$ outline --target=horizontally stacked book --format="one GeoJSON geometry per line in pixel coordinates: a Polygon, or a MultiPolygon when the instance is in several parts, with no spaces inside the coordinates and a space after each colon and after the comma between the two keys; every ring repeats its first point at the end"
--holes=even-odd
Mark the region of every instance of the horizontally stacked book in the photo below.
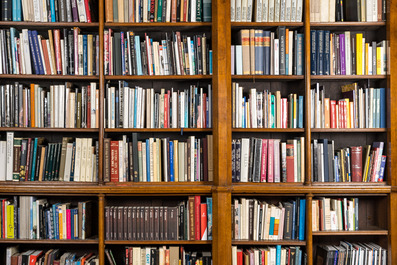
{"type": "Polygon", "coordinates": [[[312,177],[314,182],[381,182],[385,181],[386,155],[383,156],[384,142],[375,142],[371,145],[359,146],[351,146],[335,150],[334,144],[334,140],[322,139],[313,139],[311,146],[312,177]]]}
{"type": "Polygon", "coordinates": [[[303,45],[304,39],[302,34],[282,26],[277,28],[276,32],[252,29],[244,29],[239,31],[236,45],[231,45],[231,75],[303,75],[303,69],[304,52],[303,45]]]}
{"type": "Polygon", "coordinates": [[[99,143],[96,140],[93,147],[93,138],[80,138],[62,137],[62,143],[50,143],[42,137],[30,138],[15,138],[13,132],[7,132],[7,141],[0,141],[0,168],[2,173],[0,175],[0,181],[70,181],[93,182],[98,180],[99,143]]]}
{"type": "Polygon", "coordinates": [[[106,225],[105,236],[106,240],[132,240],[136,241],[151,240],[212,240],[212,198],[209,197],[205,198],[203,204],[201,196],[189,196],[188,201],[182,201],[174,206],[166,206],[153,204],[149,204],[150,206],[139,205],[133,206],[109,206],[105,207],[105,227],[106,225]]]}
{"type": "Polygon", "coordinates": [[[106,0],[105,4],[106,6],[106,22],[133,23],[152,22],[170,22],[174,23],[179,22],[211,22],[212,18],[212,5],[211,0],[145,0],[141,1],[127,0],[106,0]]]}
{"type": "Polygon", "coordinates": [[[307,264],[307,255],[304,251],[301,246],[285,246],[278,245],[274,246],[266,246],[258,248],[237,248],[237,246],[232,246],[232,265],[249,265],[262,264],[266,265],[277,264],[307,264]]]}
{"type": "Polygon", "coordinates": [[[303,8],[303,0],[231,0],[231,21],[234,22],[302,22],[303,8]]]}
{"type": "Polygon", "coordinates": [[[22,29],[21,32],[12,27],[10,29],[0,30],[0,49],[4,60],[0,60],[0,74],[26,74],[49,75],[99,75],[99,35],[95,34],[81,34],[79,28],[67,29],[59,30],[61,29],[48,30],[47,38],[43,35],[38,34],[37,30],[22,29]]]}
{"type": "Polygon", "coordinates": [[[75,204],[69,202],[65,203],[49,203],[47,199],[40,199],[30,196],[14,196],[13,199],[1,199],[0,201],[3,206],[0,210],[2,223],[7,225],[0,230],[1,238],[14,239],[30,239],[34,240],[47,239],[66,239],[71,240],[80,239],[85,240],[92,236],[91,218],[93,205],[91,201],[79,202],[75,204]]]}
{"type": "Polygon", "coordinates": [[[280,90],[273,93],[267,90],[259,91],[255,88],[250,88],[248,97],[244,95],[244,88],[237,83],[232,82],[232,92],[233,128],[303,128],[303,117],[304,101],[302,96],[295,94],[289,94],[287,98],[282,98],[280,90]]]}
{"type": "Polygon", "coordinates": [[[185,89],[167,89],[161,88],[159,93],[157,89],[151,88],[145,89],[139,86],[129,86],[127,82],[119,81],[119,87],[107,85],[105,100],[105,126],[108,128],[212,128],[212,89],[210,84],[207,89],[193,85],[185,89]]]}
{"type": "Polygon", "coordinates": [[[201,138],[194,136],[189,136],[186,141],[182,140],[173,140],[169,138],[150,138],[138,141],[137,137],[137,133],[132,133],[132,139],[128,139],[125,134],[121,140],[113,140],[109,138],[105,138],[104,143],[104,182],[183,182],[206,181],[213,181],[213,139],[211,134],[201,138]]]}
{"type": "Polygon", "coordinates": [[[304,137],[283,141],[279,139],[264,139],[252,137],[232,140],[232,182],[304,182],[305,178],[305,154],[304,137]]]}
{"type": "Polygon", "coordinates": [[[91,0],[50,0],[46,1],[36,0],[3,0],[1,4],[1,21],[17,21],[40,22],[90,22],[97,21],[98,13],[98,5],[91,0]]]}
{"type": "Polygon", "coordinates": [[[340,33],[332,33],[328,30],[311,30],[311,51],[310,55],[311,61],[311,75],[385,75],[387,71],[387,45],[386,40],[379,41],[365,42],[370,39],[366,38],[364,33],[347,31],[340,33]]]}

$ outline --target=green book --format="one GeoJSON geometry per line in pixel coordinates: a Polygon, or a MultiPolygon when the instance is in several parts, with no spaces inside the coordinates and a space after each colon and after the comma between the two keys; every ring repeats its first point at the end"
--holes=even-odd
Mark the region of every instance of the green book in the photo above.
{"type": "Polygon", "coordinates": [[[156,0],[158,1],[157,14],[157,22],[162,22],[162,16],[163,4],[163,0],[156,0]]]}
{"type": "MultiPolygon", "coordinates": [[[[115,22],[119,22],[118,19],[118,0],[113,0],[113,21],[115,22]]],[[[123,0],[119,0],[121,1],[123,0]]]]}

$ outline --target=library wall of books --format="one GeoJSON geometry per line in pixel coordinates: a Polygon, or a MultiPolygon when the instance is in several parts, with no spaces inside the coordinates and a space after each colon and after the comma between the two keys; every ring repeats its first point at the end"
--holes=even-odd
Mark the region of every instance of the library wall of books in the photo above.
{"type": "Polygon", "coordinates": [[[0,265],[335,265],[397,265],[397,40],[397,0],[2,0],[0,4],[0,265]]]}

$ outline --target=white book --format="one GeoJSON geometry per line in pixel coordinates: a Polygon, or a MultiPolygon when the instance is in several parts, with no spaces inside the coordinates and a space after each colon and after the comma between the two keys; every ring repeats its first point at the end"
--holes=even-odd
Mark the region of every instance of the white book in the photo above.
{"type": "Polygon", "coordinates": [[[321,1],[323,1],[324,0],[320,0],[316,1],[312,1],[310,2],[311,4],[310,10],[313,10],[313,20],[310,21],[312,22],[320,22],[321,20],[320,12],[321,6],[321,1]]]}
{"type": "Polygon", "coordinates": [[[280,14],[279,21],[281,22],[285,22],[286,20],[286,1],[289,1],[287,0],[280,0],[280,14]]]}
{"type": "MultiPolygon", "coordinates": [[[[128,86],[125,86],[121,89],[123,89],[123,98],[124,96],[123,105],[123,128],[130,128],[129,125],[129,117],[130,113],[129,106],[130,106],[129,101],[130,97],[129,92],[130,90],[128,86]]],[[[92,93],[91,94],[92,96],[92,93]]]]}
{"type": "Polygon", "coordinates": [[[253,0],[247,0],[247,14],[246,21],[248,22],[252,22],[253,8],[253,0]]]}
{"type": "Polygon", "coordinates": [[[297,6],[296,11],[297,9],[296,14],[297,12],[296,16],[296,20],[294,21],[298,22],[302,22],[303,10],[303,0],[297,0],[297,6]]]}
{"type": "Polygon", "coordinates": [[[80,181],[85,182],[86,180],[86,175],[87,159],[88,145],[87,138],[82,138],[82,140],[81,145],[82,143],[81,152],[81,161],[80,168],[77,170],[80,170],[80,181]]]}
{"type": "Polygon", "coordinates": [[[250,139],[248,138],[242,138],[241,141],[241,163],[240,167],[241,173],[241,177],[240,181],[243,182],[248,182],[248,176],[249,158],[249,153],[250,139]]]}
{"type": "Polygon", "coordinates": [[[187,41],[188,55],[190,68],[189,69],[190,72],[189,73],[190,75],[194,75],[194,71],[192,70],[194,70],[192,66],[193,58],[193,53],[192,48],[190,44],[191,42],[191,38],[189,37],[187,37],[187,41]]]}
{"type": "Polygon", "coordinates": [[[147,166],[146,161],[147,157],[146,152],[147,152],[146,143],[144,140],[142,143],[142,158],[143,164],[142,162],[143,168],[142,173],[143,171],[143,177],[142,181],[145,182],[147,182],[147,166]]]}
{"type": "Polygon", "coordinates": [[[185,169],[185,161],[184,157],[185,153],[185,143],[181,142],[178,142],[178,151],[179,163],[179,167],[178,172],[179,170],[179,180],[177,181],[187,181],[187,179],[185,177],[186,174],[185,169]]]}
{"type": "Polygon", "coordinates": [[[366,10],[366,22],[371,22],[373,21],[372,12],[373,5],[373,1],[378,1],[376,0],[366,0],[365,8],[366,10]]]}
{"type": "Polygon", "coordinates": [[[335,18],[336,14],[335,12],[336,6],[336,0],[329,0],[329,8],[328,6],[329,12],[328,16],[329,18],[329,22],[335,22],[335,18]]]}
{"type": "Polygon", "coordinates": [[[30,53],[28,33],[28,30],[26,29],[22,29],[22,43],[24,51],[23,50],[25,69],[25,74],[32,74],[31,60],[29,59],[31,58],[30,53]]]}
{"type": "Polygon", "coordinates": [[[40,4],[41,0],[33,0],[33,5],[34,11],[33,9],[34,13],[33,12],[34,16],[34,22],[41,22],[41,7],[42,3],[41,2],[40,4]]]}
{"type": "Polygon", "coordinates": [[[190,1],[191,15],[191,21],[189,22],[196,22],[196,9],[197,5],[196,4],[196,0],[192,0],[190,1]]]}
{"type": "Polygon", "coordinates": [[[177,128],[178,126],[178,122],[177,107],[178,101],[177,103],[178,97],[178,92],[172,92],[172,124],[171,128],[177,128]]]}
{"type": "Polygon", "coordinates": [[[140,103],[141,101],[140,112],[140,127],[138,128],[144,128],[145,120],[144,110],[146,109],[145,106],[145,98],[146,90],[143,90],[141,87],[141,93],[140,91],[141,96],[140,103]]]}
{"type": "Polygon", "coordinates": [[[65,85],[60,85],[60,90],[59,101],[60,99],[59,106],[59,127],[64,128],[65,126],[65,94],[66,92],[65,85]]]}
{"type": "Polygon", "coordinates": [[[88,100],[91,100],[91,128],[97,128],[96,120],[97,112],[98,111],[99,113],[99,109],[97,109],[96,102],[97,101],[96,94],[96,84],[95,82],[91,82],[90,84],[91,94],[91,98],[88,100]]]}
{"type": "Polygon", "coordinates": [[[7,168],[7,141],[0,141],[0,181],[4,181],[6,180],[7,168]]]}
{"type": "Polygon", "coordinates": [[[154,101],[154,99],[155,93],[153,88],[149,89],[151,90],[150,97],[151,107],[150,105],[151,109],[150,108],[151,116],[151,128],[155,128],[155,122],[154,118],[156,114],[154,110],[155,110],[154,101]]]}
{"type": "Polygon", "coordinates": [[[70,181],[71,164],[72,160],[73,143],[67,143],[66,152],[65,164],[64,177],[64,181],[70,181]]]}
{"type": "Polygon", "coordinates": [[[280,20],[280,0],[274,0],[274,22],[279,22],[280,20]]]}
{"type": "MultiPolygon", "coordinates": [[[[189,139],[191,148],[190,149],[190,164],[193,165],[194,165],[195,159],[194,160],[195,147],[194,149],[195,143],[195,138],[194,136],[190,136],[189,139]]],[[[190,181],[195,181],[194,166],[191,166],[190,175],[190,181]]]]}
{"type": "Polygon", "coordinates": [[[166,4],[166,22],[170,22],[171,20],[171,1],[167,1],[166,4]]]}
{"type": "Polygon", "coordinates": [[[74,181],[81,181],[80,178],[81,159],[82,155],[82,138],[76,138],[76,145],[75,160],[74,181]]]}
{"type": "Polygon", "coordinates": [[[294,31],[290,30],[292,31],[289,31],[289,39],[288,46],[289,52],[288,69],[288,73],[286,74],[292,75],[293,73],[293,64],[294,58],[293,49],[294,41],[293,43],[294,37],[294,31]]]}
{"type": "Polygon", "coordinates": [[[84,0],[77,0],[77,5],[79,18],[79,22],[88,22],[87,19],[85,7],[84,0]]]}
{"type": "Polygon", "coordinates": [[[236,74],[238,75],[242,75],[243,73],[242,66],[243,62],[242,55],[242,45],[235,45],[235,54],[236,60],[235,58],[236,64],[236,74]]]}
{"type": "Polygon", "coordinates": [[[329,0],[319,0],[320,10],[320,22],[329,22],[329,9],[328,11],[329,4],[329,0]]]}
{"type": "Polygon", "coordinates": [[[262,0],[263,4],[262,5],[262,22],[266,22],[268,21],[269,11],[268,6],[269,0],[262,0]]]}
{"type": "Polygon", "coordinates": [[[247,12],[248,4],[248,0],[241,0],[241,22],[247,22],[247,12]]]}
{"type": "Polygon", "coordinates": [[[275,14],[274,16],[275,10],[275,0],[269,0],[268,3],[268,11],[269,9],[268,17],[268,21],[266,22],[274,22],[274,20],[275,14]]]}
{"type": "Polygon", "coordinates": [[[231,22],[235,22],[236,8],[236,0],[230,0],[231,2],[230,1],[231,11],[231,22]]]}
{"type": "Polygon", "coordinates": [[[274,68],[273,66],[274,70],[274,75],[279,75],[279,41],[278,39],[274,39],[274,68]]]}
{"type": "Polygon", "coordinates": [[[262,22],[262,12],[263,4],[263,0],[255,0],[255,8],[256,6],[255,11],[255,17],[254,21],[257,22],[262,22]]]}
{"type": "Polygon", "coordinates": [[[13,179],[13,151],[14,137],[14,133],[12,132],[7,132],[6,157],[6,162],[7,166],[6,167],[6,180],[8,181],[12,181],[13,179]]]}
{"type": "Polygon", "coordinates": [[[92,168],[92,159],[93,151],[92,142],[92,138],[85,138],[86,140],[86,144],[87,148],[86,153],[86,180],[84,181],[88,182],[92,182],[93,181],[92,168]]]}
{"type": "Polygon", "coordinates": [[[49,69],[46,68],[46,64],[43,62],[45,62],[44,57],[43,49],[42,44],[42,40],[41,42],[42,36],[40,35],[38,35],[38,39],[39,51],[41,59],[41,60],[43,63],[44,74],[47,75],[48,72],[49,74],[49,69]]]}
{"type": "Polygon", "coordinates": [[[119,162],[118,160],[119,166],[119,182],[124,182],[123,176],[124,172],[124,148],[123,141],[121,140],[117,141],[119,142],[119,162]]]}
{"type": "MultiPolygon", "coordinates": [[[[65,75],[66,75],[66,71],[65,54],[65,44],[63,39],[60,40],[61,56],[61,62],[62,74],[65,75]]],[[[90,53],[88,51],[88,57],[90,57],[90,53]]],[[[44,61],[43,62],[44,64],[44,61]]]]}
{"type": "MultiPolygon", "coordinates": [[[[345,61],[346,75],[351,75],[352,66],[351,51],[351,37],[350,31],[345,31],[345,61]]],[[[368,58],[372,58],[371,56],[368,58]]],[[[370,65],[372,65],[371,63],[370,65]]]]}
{"type": "Polygon", "coordinates": [[[257,99],[256,94],[256,90],[255,88],[251,88],[250,95],[250,106],[251,116],[250,114],[251,122],[251,128],[257,128],[257,112],[256,105],[257,99]]]}
{"type": "Polygon", "coordinates": [[[372,3],[373,5],[371,9],[372,11],[372,20],[373,22],[377,22],[378,20],[377,13],[378,15],[378,9],[382,7],[379,7],[378,5],[378,1],[376,0],[372,0],[372,3]]]}
{"type": "Polygon", "coordinates": [[[297,4],[297,0],[291,0],[291,14],[290,21],[293,22],[296,20],[296,16],[297,4]]]}
{"type": "MultiPolygon", "coordinates": [[[[55,75],[55,67],[53,59],[52,54],[51,52],[48,52],[49,60],[50,64],[50,68],[48,73],[51,73],[51,75],[55,75]]],[[[49,40],[46,40],[47,50],[50,51],[50,44],[49,40]]]]}

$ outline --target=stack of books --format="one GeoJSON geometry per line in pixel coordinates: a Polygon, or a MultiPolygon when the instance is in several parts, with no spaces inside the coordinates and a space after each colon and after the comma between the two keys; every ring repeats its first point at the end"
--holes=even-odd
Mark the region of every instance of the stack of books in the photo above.
{"type": "Polygon", "coordinates": [[[161,88],[159,92],[152,88],[145,89],[139,86],[130,86],[125,82],[119,81],[119,87],[107,86],[105,99],[106,107],[105,116],[107,128],[212,128],[212,89],[210,84],[206,89],[192,85],[185,89],[178,90],[161,88]]]}
{"type": "Polygon", "coordinates": [[[288,140],[282,143],[280,139],[243,138],[232,140],[232,178],[233,182],[304,182],[305,174],[304,157],[305,159],[304,145],[305,141],[303,136],[301,138],[288,140]]]}
{"type": "Polygon", "coordinates": [[[304,39],[302,34],[282,26],[278,28],[276,32],[252,29],[246,29],[240,30],[237,44],[231,46],[231,70],[232,74],[243,75],[303,75],[303,69],[304,52],[303,45],[304,39]]]}
{"type": "Polygon", "coordinates": [[[106,240],[132,240],[136,241],[151,240],[161,241],[168,240],[212,240],[212,198],[209,197],[205,198],[203,204],[201,196],[189,196],[188,201],[183,201],[174,206],[153,205],[149,206],[140,205],[134,206],[109,206],[105,207],[105,221],[106,225],[105,236],[106,240]]]}
{"type": "Polygon", "coordinates": [[[137,133],[133,133],[130,141],[125,134],[122,140],[113,140],[109,138],[105,138],[104,143],[104,180],[114,182],[173,182],[213,181],[213,157],[212,153],[213,143],[212,135],[208,135],[200,139],[193,136],[189,136],[187,141],[175,140],[168,138],[152,138],[138,141],[137,137],[137,133]]]}
{"type": "Polygon", "coordinates": [[[285,98],[281,98],[281,91],[270,92],[269,90],[259,91],[255,88],[250,88],[248,97],[244,95],[244,88],[237,83],[233,82],[232,87],[233,128],[303,128],[304,104],[304,97],[296,94],[290,94],[285,98]]]}
{"type": "Polygon", "coordinates": [[[281,264],[307,264],[307,255],[304,251],[300,246],[287,246],[275,245],[277,246],[272,246],[257,248],[241,249],[236,246],[232,246],[232,265],[251,265],[260,264],[264,265],[281,264]]]}

